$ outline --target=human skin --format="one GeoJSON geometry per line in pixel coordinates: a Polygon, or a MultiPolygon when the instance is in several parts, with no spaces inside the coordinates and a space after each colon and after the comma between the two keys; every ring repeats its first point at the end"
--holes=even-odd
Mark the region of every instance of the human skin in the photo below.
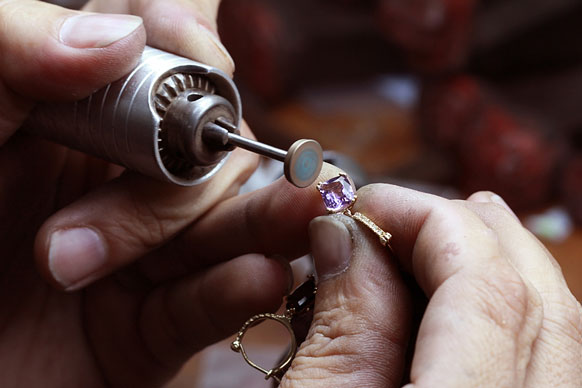
{"type": "MultiPolygon", "coordinates": [[[[158,387],[168,380],[193,353],[236,330],[248,316],[277,308],[289,284],[287,267],[262,255],[292,258],[307,251],[307,226],[310,219],[325,212],[314,186],[301,191],[281,181],[254,194],[233,196],[257,163],[252,155],[235,151],[223,171],[210,183],[191,189],[177,188],[120,170],[116,167],[18,132],[19,127],[37,100],[68,100],[80,98],[126,73],[135,64],[147,36],[147,43],[233,72],[229,61],[213,38],[199,38],[214,28],[216,2],[167,1],[163,3],[141,1],[91,2],[91,11],[133,12],[143,17],[144,23],[128,20],[135,28],[124,37],[103,45],[111,35],[88,40],[77,33],[63,42],[58,30],[67,18],[78,13],[36,2],[0,0],[0,217],[1,264],[0,289],[0,386],[27,387],[158,387]],[[100,242],[74,234],[84,244],[65,245],[51,252],[66,259],[51,259],[50,235],[78,227],[92,230],[100,242]],[[104,252],[100,268],[83,277],[77,265],[104,252]],[[64,293],[49,286],[44,280],[70,292],[64,293]],[[34,269],[34,258],[45,280],[34,269]]],[[[487,193],[479,193],[466,202],[452,202],[383,184],[362,189],[356,207],[394,235],[393,245],[402,267],[413,274],[431,299],[421,327],[410,379],[417,386],[580,386],[580,354],[580,305],[574,300],[550,255],[500,205],[492,205],[487,193]]],[[[398,267],[367,232],[348,218],[318,219],[311,226],[312,247],[321,279],[312,331],[282,384],[289,386],[397,386],[403,370],[410,304],[398,267]],[[349,258],[339,257],[343,231],[336,222],[346,225],[350,235],[349,258]]],[[[337,175],[337,169],[325,165],[321,180],[337,175]]]]}
{"type": "MultiPolygon", "coordinates": [[[[19,128],[36,103],[44,101],[67,101],[79,99],[131,71],[146,43],[217,67],[231,75],[235,67],[215,35],[218,1],[91,1],[86,8],[94,12],[131,13],[140,17],[115,16],[107,18],[69,10],[36,1],[0,0],[0,193],[0,333],[0,387],[158,387],[174,375],[193,353],[235,331],[252,314],[277,308],[290,283],[288,263],[265,258],[259,250],[240,250],[216,260],[227,239],[202,249],[181,250],[183,232],[210,213],[215,206],[233,196],[255,168],[258,159],[249,152],[235,150],[222,170],[211,181],[192,188],[177,187],[128,172],[122,172],[121,168],[23,133],[19,128]]],[[[309,219],[324,212],[314,195],[298,214],[294,230],[300,231],[303,251],[307,251],[306,232],[309,219]]],[[[304,193],[281,179],[276,190],[293,198],[304,193]]],[[[327,179],[338,171],[326,165],[321,179],[327,179]]],[[[252,136],[245,124],[242,133],[252,136]]]]}
{"type": "MultiPolygon", "coordinates": [[[[393,256],[380,244],[376,236],[349,217],[342,215],[316,217],[310,225],[311,250],[319,280],[312,325],[291,366],[281,382],[281,387],[401,387],[402,381],[410,383],[405,387],[579,387],[582,383],[582,364],[577,362],[582,354],[582,308],[567,286],[558,264],[548,251],[521,223],[502,198],[492,192],[477,192],[464,201],[446,199],[391,185],[375,184],[360,189],[353,210],[363,213],[392,235],[393,256]],[[429,300],[417,333],[413,333],[412,315],[415,305],[410,295],[409,283],[403,281],[402,273],[410,274],[429,300]],[[407,355],[409,345],[414,349],[411,360],[407,355]]],[[[289,238],[297,221],[294,204],[311,200],[306,191],[300,197],[274,196],[275,188],[267,187],[248,197],[234,197],[218,205],[214,211],[189,230],[188,246],[206,247],[231,235],[231,247],[253,251],[293,253],[296,239],[289,238]],[[277,234],[272,234],[272,224],[283,223],[277,234]],[[234,222],[226,227],[221,222],[226,216],[234,222]]],[[[229,257],[233,248],[225,248],[214,258],[229,257]]]]}
{"type": "Polygon", "coordinates": [[[401,269],[411,274],[429,299],[416,339],[410,376],[404,376],[405,388],[424,387],[578,387],[582,385],[582,308],[568,288],[557,262],[538,240],[526,230],[500,197],[490,192],[478,192],[464,201],[452,201],[393,186],[377,184],[362,188],[355,209],[367,215],[393,234],[392,246],[397,256],[392,257],[381,247],[376,237],[345,216],[319,217],[311,223],[312,248],[318,273],[324,279],[319,283],[313,325],[280,387],[400,387],[410,329],[411,304],[406,286],[399,274],[401,269]]]}

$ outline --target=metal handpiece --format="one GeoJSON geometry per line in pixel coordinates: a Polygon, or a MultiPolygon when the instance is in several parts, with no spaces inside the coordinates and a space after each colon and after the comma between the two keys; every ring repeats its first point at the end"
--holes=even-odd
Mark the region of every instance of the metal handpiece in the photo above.
{"type": "Polygon", "coordinates": [[[104,159],[155,178],[186,186],[195,185],[209,178],[216,173],[225,161],[229,152],[205,152],[201,142],[196,140],[200,135],[196,130],[219,117],[225,117],[237,127],[241,121],[241,107],[239,94],[232,80],[220,70],[197,62],[152,48],[146,47],[136,68],[128,75],[95,92],[86,99],[72,103],[55,103],[38,105],[23,127],[27,131],[58,143],[104,159]],[[188,142],[198,145],[199,158],[193,157],[183,145],[188,142]]]}
{"type": "MultiPolygon", "coordinates": [[[[245,147],[243,138],[235,140],[241,120],[241,105],[239,93],[231,79],[220,70],[197,62],[152,48],[146,47],[138,65],[130,74],[95,92],[86,99],[72,103],[39,104],[24,125],[24,129],[47,139],[118,164],[152,177],[185,186],[195,185],[212,177],[224,164],[229,153],[236,145],[256,152],[269,146],[245,147]],[[223,147],[216,147],[209,134],[205,134],[205,127],[219,125],[228,129],[231,139],[223,147]]],[[[286,175],[291,182],[297,185],[305,184],[307,175],[312,175],[308,169],[313,164],[320,169],[321,152],[309,151],[300,159],[304,168],[294,167],[295,175],[286,175]]]]}

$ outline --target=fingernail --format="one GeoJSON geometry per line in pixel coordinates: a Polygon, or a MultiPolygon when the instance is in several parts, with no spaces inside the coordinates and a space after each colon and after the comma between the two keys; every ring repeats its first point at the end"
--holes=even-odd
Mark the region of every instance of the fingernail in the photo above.
{"type": "Polygon", "coordinates": [[[314,260],[317,274],[320,281],[332,278],[346,271],[349,266],[352,254],[352,239],[349,231],[343,222],[338,219],[340,216],[322,216],[311,221],[309,228],[309,233],[311,244],[312,253],[314,260]]]}
{"type": "Polygon", "coordinates": [[[288,260],[282,256],[278,255],[274,255],[270,257],[270,258],[278,262],[284,270],[286,275],[287,286],[286,291],[286,295],[289,295],[293,287],[294,283],[294,276],[293,271],[290,264],[288,260]]]}
{"type": "Polygon", "coordinates": [[[218,36],[206,27],[200,23],[199,27],[199,31],[203,33],[208,39],[211,43],[215,53],[217,57],[217,60],[225,65],[220,67],[223,69],[229,69],[230,73],[234,72],[235,64],[233,59],[226,48],[219,39],[218,36]]]}
{"type": "Polygon", "coordinates": [[[55,280],[61,284],[65,289],[70,290],[79,288],[90,280],[92,275],[103,266],[106,260],[106,250],[101,238],[98,233],[89,228],[82,227],[78,228],[57,231],[53,233],[50,240],[49,253],[49,268],[55,280]]]}
{"type": "Polygon", "coordinates": [[[60,41],[66,45],[75,48],[102,48],[122,39],[134,32],[143,22],[141,18],[133,15],[95,14],[83,14],[70,17],[65,21],[60,30],[60,41]]]}
{"type": "Polygon", "coordinates": [[[490,198],[491,202],[493,202],[503,207],[518,220],[520,220],[519,219],[512,209],[509,206],[503,199],[502,197],[497,194],[493,193],[490,198]]]}

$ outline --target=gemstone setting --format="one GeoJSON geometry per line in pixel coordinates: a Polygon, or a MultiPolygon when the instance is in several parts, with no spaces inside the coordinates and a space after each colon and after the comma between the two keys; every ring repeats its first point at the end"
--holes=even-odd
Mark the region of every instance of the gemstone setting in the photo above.
{"type": "Polygon", "coordinates": [[[352,186],[348,178],[345,174],[340,174],[340,175],[329,180],[318,184],[317,187],[322,197],[325,206],[328,211],[332,213],[337,213],[346,211],[352,206],[356,199],[356,196],[352,186]]]}

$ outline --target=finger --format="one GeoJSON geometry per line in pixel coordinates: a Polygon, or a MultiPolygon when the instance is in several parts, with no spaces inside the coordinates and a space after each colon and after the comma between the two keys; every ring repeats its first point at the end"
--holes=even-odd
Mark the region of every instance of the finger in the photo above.
{"type": "Polygon", "coordinates": [[[353,220],[345,216],[335,215],[316,218],[310,225],[310,234],[312,250],[319,279],[313,321],[306,340],[301,346],[290,368],[281,382],[281,387],[350,387],[354,386],[379,387],[398,387],[402,378],[411,312],[409,302],[409,297],[395,262],[375,239],[363,232],[353,220]]]}
{"type": "MultiPolygon", "coordinates": [[[[256,191],[228,199],[220,203],[172,242],[149,255],[140,265],[145,275],[154,281],[159,281],[181,275],[186,272],[198,269],[248,253],[261,253],[270,257],[281,256],[290,260],[303,255],[308,251],[307,225],[314,217],[325,214],[325,209],[315,183],[305,189],[299,189],[282,178],[272,184],[256,191]]],[[[324,181],[338,175],[341,170],[325,162],[317,181],[324,181]]]]}
{"type": "Polygon", "coordinates": [[[478,215],[488,227],[495,231],[499,237],[499,244],[504,254],[521,274],[535,287],[542,300],[544,316],[541,330],[532,352],[532,357],[529,364],[528,387],[559,386],[565,381],[577,382],[582,381],[582,365],[567,361],[579,356],[582,351],[582,308],[570,291],[562,273],[559,265],[543,245],[528,231],[515,221],[506,204],[498,195],[487,192],[479,192],[471,197],[480,196],[482,200],[477,203],[466,203],[465,205],[478,215]],[[489,202],[485,199],[492,198],[489,202]]]}
{"type": "Polygon", "coordinates": [[[418,283],[431,298],[420,327],[411,373],[411,387],[456,386],[521,386],[524,382],[533,344],[540,332],[542,319],[541,300],[534,287],[518,273],[500,248],[498,235],[483,222],[479,216],[459,203],[389,185],[371,185],[360,190],[355,208],[377,222],[379,226],[393,234],[392,244],[403,266],[412,271],[418,283]]]}
{"type": "MultiPolygon", "coordinates": [[[[222,168],[211,180],[193,187],[180,187],[134,174],[126,174],[100,187],[74,203],[57,212],[46,221],[37,234],[35,246],[35,253],[38,265],[45,277],[59,288],[70,290],[77,289],[133,261],[171,239],[182,229],[213,206],[218,201],[236,194],[256,166],[257,158],[254,154],[241,150],[235,150],[222,168]]],[[[242,130],[250,135],[250,131],[246,127],[242,130]]]]}
{"type": "Polygon", "coordinates": [[[23,101],[58,99],[79,99],[89,94],[96,89],[121,77],[134,67],[145,44],[145,31],[140,17],[121,15],[98,15],[74,11],[37,1],[20,1],[0,0],[0,97],[0,140],[5,139],[20,125],[32,105],[23,101]]]}
{"type": "Polygon", "coordinates": [[[232,76],[234,69],[234,63],[230,55],[219,39],[216,24],[216,18],[220,1],[216,0],[191,1],[187,0],[158,1],[130,0],[121,1],[115,0],[94,0],[89,2],[85,9],[97,12],[108,12],[129,13],[143,17],[148,34],[148,44],[198,61],[218,68],[232,76]]]}
{"type": "Polygon", "coordinates": [[[492,192],[486,191],[482,191],[472,194],[467,200],[468,202],[487,203],[494,203],[500,206],[504,209],[510,214],[517,220],[519,221],[519,218],[517,216],[505,201],[498,195],[492,192]]]}
{"type": "Polygon", "coordinates": [[[126,293],[119,293],[118,286],[114,281],[105,281],[87,290],[87,300],[88,306],[86,318],[89,337],[95,347],[95,353],[109,383],[114,386],[160,386],[178,371],[181,365],[196,352],[236,331],[252,315],[277,309],[290,286],[288,272],[291,268],[282,266],[281,262],[256,255],[247,255],[213,267],[207,271],[159,287],[149,294],[138,311],[125,311],[120,308],[127,305],[123,299],[126,293]],[[111,319],[104,321],[102,315],[108,315],[111,319]]]}
{"type": "Polygon", "coordinates": [[[480,191],[471,195],[466,202],[459,202],[476,214],[477,214],[486,225],[497,232],[500,237],[500,245],[508,254],[507,256],[516,268],[536,286],[543,286],[549,275],[553,276],[553,280],[560,282],[563,286],[567,287],[559,265],[542,243],[521,225],[518,218],[506,202],[497,194],[487,191],[480,191]],[[517,254],[521,251],[528,254],[517,254]]]}

